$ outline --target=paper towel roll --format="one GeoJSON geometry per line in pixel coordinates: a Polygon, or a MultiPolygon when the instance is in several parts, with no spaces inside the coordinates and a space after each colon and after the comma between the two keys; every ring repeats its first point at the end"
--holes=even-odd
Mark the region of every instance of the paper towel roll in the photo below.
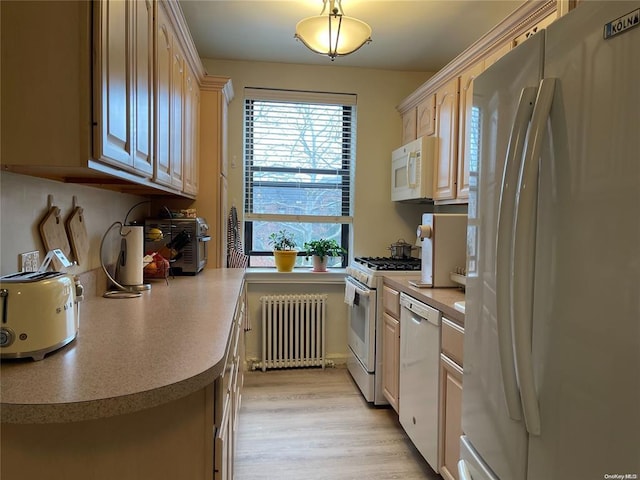
{"type": "Polygon", "coordinates": [[[141,285],[143,283],[144,231],[144,226],[124,226],[122,230],[123,237],[124,263],[120,265],[120,283],[125,286],[141,285]]]}

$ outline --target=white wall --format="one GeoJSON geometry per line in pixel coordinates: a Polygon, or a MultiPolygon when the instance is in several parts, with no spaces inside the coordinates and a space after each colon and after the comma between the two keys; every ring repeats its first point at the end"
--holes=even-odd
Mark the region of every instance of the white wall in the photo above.
{"type": "Polygon", "coordinates": [[[396,106],[433,74],[428,72],[409,72],[339,67],[339,59],[332,63],[327,58],[327,66],[317,66],[203,59],[205,68],[209,74],[231,77],[236,96],[229,106],[229,163],[228,204],[237,206],[241,215],[243,194],[243,87],[259,87],[349,93],[357,93],[357,129],[354,225],[354,244],[351,253],[355,256],[381,256],[389,254],[387,247],[401,237],[412,243],[424,207],[412,205],[398,205],[390,201],[390,151],[400,146],[402,125],[396,106]]]}
{"type": "MultiPolygon", "coordinates": [[[[128,194],[123,194],[91,187],[60,182],[6,172],[1,172],[0,177],[0,253],[0,274],[4,275],[18,271],[18,254],[39,249],[41,262],[46,254],[40,237],[39,224],[48,211],[47,199],[49,194],[53,195],[53,204],[59,207],[62,212],[61,218],[65,221],[73,209],[73,196],[77,196],[77,202],[84,210],[84,216],[90,244],[89,251],[90,259],[88,265],[79,265],[69,270],[74,273],[80,273],[100,267],[99,250],[101,239],[108,227],[115,221],[122,221],[130,208],[145,198],[128,194]]],[[[133,212],[129,220],[139,219],[147,216],[148,206],[142,205],[133,212]]]]}

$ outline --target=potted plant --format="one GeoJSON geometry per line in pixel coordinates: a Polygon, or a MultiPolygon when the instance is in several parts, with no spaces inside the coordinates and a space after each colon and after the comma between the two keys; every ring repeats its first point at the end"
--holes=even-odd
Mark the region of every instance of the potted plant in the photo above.
{"type": "Polygon", "coordinates": [[[276,269],[280,272],[292,272],[297,256],[296,244],[292,233],[283,228],[280,231],[271,233],[269,236],[268,243],[273,247],[276,269]]]}
{"type": "Polygon", "coordinates": [[[333,239],[319,239],[305,242],[304,247],[305,253],[307,260],[311,255],[313,259],[313,272],[326,272],[327,268],[327,262],[329,257],[337,257],[347,252],[333,239]]]}

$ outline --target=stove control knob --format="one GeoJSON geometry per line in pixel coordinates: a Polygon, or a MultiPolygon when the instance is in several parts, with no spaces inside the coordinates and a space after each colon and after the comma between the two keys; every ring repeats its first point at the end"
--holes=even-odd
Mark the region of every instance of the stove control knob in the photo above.
{"type": "Polygon", "coordinates": [[[419,225],[417,229],[417,235],[422,241],[426,238],[431,238],[433,234],[433,230],[431,225],[419,225]]]}

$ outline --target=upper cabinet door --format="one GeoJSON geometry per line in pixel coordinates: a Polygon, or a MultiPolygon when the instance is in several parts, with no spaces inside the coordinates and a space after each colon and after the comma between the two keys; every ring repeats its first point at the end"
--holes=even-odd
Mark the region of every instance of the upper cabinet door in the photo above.
{"type": "Polygon", "coordinates": [[[133,167],[131,133],[132,110],[131,80],[129,66],[132,62],[130,46],[132,28],[129,13],[132,4],[127,1],[101,1],[96,8],[98,18],[95,41],[99,44],[96,51],[101,53],[94,59],[97,70],[96,100],[95,105],[96,111],[95,118],[98,123],[94,152],[97,159],[113,164],[133,167]]]}
{"type": "Polygon", "coordinates": [[[458,118],[459,77],[455,77],[436,91],[436,134],[438,138],[434,177],[434,200],[447,200],[454,199],[456,194],[458,118]]]}
{"type": "Polygon", "coordinates": [[[187,67],[185,81],[184,124],[185,139],[183,147],[184,155],[184,161],[183,165],[184,175],[184,192],[196,195],[198,191],[199,145],[199,110],[200,94],[198,85],[195,76],[191,70],[187,67]]]}
{"type": "Polygon", "coordinates": [[[170,127],[171,137],[170,154],[171,176],[171,184],[179,190],[183,190],[183,152],[184,120],[183,116],[184,106],[183,108],[185,85],[185,60],[182,52],[174,36],[173,45],[171,89],[171,104],[170,127]]]}
{"type": "Polygon", "coordinates": [[[406,112],[402,116],[402,143],[403,145],[412,141],[417,138],[416,133],[416,124],[417,116],[416,108],[412,108],[406,112]]]}
{"type": "Polygon", "coordinates": [[[416,108],[416,116],[417,114],[416,123],[416,138],[433,135],[435,132],[435,94],[431,94],[419,103],[416,108]]]}
{"type": "Polygon", "coordinates": [[[469,164],[473,159],[477,159],[478,152],[477,131],[477,125],[474,124],[475,117],[472,112],[473,102],[473,83],[475,79],[484,69],[484,62],[481,60],[463,72],[460,77],[459,136],[456,193],[456,198],[469,198],[469,164]]]}
{"type": "Polygon", "coordinates": [[[133,148],[133,160],[135,169],[152,175],[153,169],[152,149],[153,143],[153,106],[154,100],[153,93],[154,89],[153,68],[153,37],[154,29],[153,24],[154,14],[152,0],[144,0],[140,1],[133,1],[134,26],[133,37],[133,60],[134,64],[133,95],[135,101],[134,122],[135,128],[133,134],[134,143],[133,148]]]}
{"type": "Polygon", "coordinates": [[[97,16],[95,40],[97,44],[95,61],[96,73],[96,100],[94,104],[97,126],[94,141],[94,154],[96,159],[148,178],[152,172],[152,161],[151,150],[153,107],[153,3],[149,0],[105,1],[97,2],[96,12],[97,16]]]}
{"type": "Polygon", "coordinates": [[[159,183],[170,186],[171,182],[170,147],[170,115],[171,77],[173,65],[172,50],[172,39],[167,16],[163,8],[157,6],[156,41],[156,101],[155,105],[156,121],[155,150],[154,173],[154,180],[159,183]]]}

